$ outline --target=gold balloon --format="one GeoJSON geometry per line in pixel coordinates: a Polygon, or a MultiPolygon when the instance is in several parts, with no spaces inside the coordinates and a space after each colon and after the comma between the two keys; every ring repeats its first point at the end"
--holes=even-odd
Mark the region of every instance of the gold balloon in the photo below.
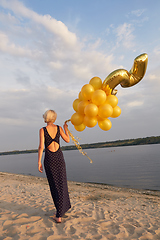
{"type": "Polygon", "coordinates": [[[90,100],[94,91],[94,87],[90,84],[85,84],[82,88],[81,90],[82,96],[85,100],[90,100]]]}
{"type": "Polygon", "coordinates": [[[84,101],[85,100],[82,95],[81,91],[80,90],[78,97],[80,101],[84,101]]]}
{"type": "Polygon", "coordinates": [[[97,90],[92,94],[92,98],[91,99],[93,103],[99,106],[99,105],[103,104],[106,100],[106,94],[103,90],[99,89],[97,90]]]}
{"type": "Polygon", "coordinates": [[[102,118],[106,118],[111,117],[113,113],[113,109],[111,105],[109,104],[104,104],[100,106],[99,105],[98,115],[102,118]]]}
{"type": "Polygon", "coordinates": [[[77,113],[78,109],[78,105],[80,102],[80,100],[79,99],[75,99],[73,103],[73,108],[77,113]]]}
{"type": "Polygon", "coordinates": [[[113,118],[118,118],[116,117],[120,116],[121,112],[121,108],[118,106],[117,106],[113,108],[113,112],[111,116],[113,118]]]}
{"type": "Polygon", "coordinates": [[[93,117],[97,116],[98,112],[98,108],[97,105],[96,105],[92,103],[91,103],[87,105],[84,110],[84,114],[89,117],[93,117]]]}
{"type": "Polygon", "coordinates": [[[78,108],[78,112],[83,115],[84,115],[84,111],[85,107],[89,104],[89,101],[80,101],[77,108],[78,108]]]}
{"type": "Polygon", "coordinates": [[[111,95],[107,96],[107,98],[105,103],[111,104],[110,105],[114,108],[118,103],[118,98],[117,97],[113,95],[111,95]]]}
{"type": "Polygon", "coordinates": [[[97,116],[97,120],[98,122],[101,121],[105,120],[105,118],[103,118],[98,115],[97,116]]]}
{"type": "Polygon", "coordinates": [[[102,130],[107,131],[111,129],[112,125],[111,121],[109,119],[105,119],[102,121],[98,121],[98,124],[99,126],[102,130]]]}
{"type": "Polygon", "coordinates": [[[119,84],[123,87],[130,87],[138,83],[144,76],[147,68],[148,60],[148,56],[146,53],[140,55],[134,59],[134,63],[133,66],[129,72],[127,70],[123,69],[119,69],[114,71],[110,73],[104,81],[102,85],[102,88],[105,92],[108,88],[112,89],[112,94],[114,94],[113,89],[119,84]]]}
{"type": "Polygon", "coordinates": [[[77,111],[76,113],[74,113],[71,117],[71,123],[76,126],[77,126],[83,123],[83,120],[84,116],[79,114],[77,111]]]}
{"type": "Polygon", "coordinates": [[[97,117],[91,117],[85,116],[84,118],[84,122],[83,122],[86,126],[91,128],[94,127],[97,123],[97,117]]]}
{"type": "Polygon", "coordinates": [[[102,80],[98,77],[94,77],[90,80],[89,84],[91,84],[94,88],[95,90],[100,89],[101,89],[102,84],[102,80]]]}
{"type": "Polygon", "coordinates": [[[74,127],[76,130],[81,132],[82,131],[86,128],[85,124],[83,123],[77,126],[74,125],[74,127]]]}

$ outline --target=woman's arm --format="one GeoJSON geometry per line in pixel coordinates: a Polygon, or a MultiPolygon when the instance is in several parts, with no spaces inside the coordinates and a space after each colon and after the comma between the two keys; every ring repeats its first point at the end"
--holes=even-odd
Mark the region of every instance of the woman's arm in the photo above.
{"type": "Polygon", "coordinates": [[[67,129],[68,126],[65,122],[63,126],[64,127],[64,131],[63,130],[62,127],[60,127],[60,134],[63,139],[66,142],[69,143],[70,142],[70,137],[69,137],[68,129],[67,129]],[[65,131],[65,132],[64,132],[65,131]]]}
{"type": "Polygon", "coordinates": [[[43,167],[41,161],[44,148],[44,131],[42,127],[39,132],[39,141],[38,156],[38,169],[42,174],[43,170],[43,167]]]}

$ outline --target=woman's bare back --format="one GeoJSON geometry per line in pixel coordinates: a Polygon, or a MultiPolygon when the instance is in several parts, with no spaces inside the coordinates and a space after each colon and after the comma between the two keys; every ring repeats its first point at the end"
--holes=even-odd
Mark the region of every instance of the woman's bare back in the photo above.
{"type": "MultiPolygon", "coordinates": [[[[47,125],[47,127],[46,128],[48,133],[53,140],[56,136],[58,129],[59,128],[55,125],[47,125]]],[[[53,141],[47,148],[52,152],[56,152],[58,150],[59,146],[59,144],[57,142],[53,141]]]]}

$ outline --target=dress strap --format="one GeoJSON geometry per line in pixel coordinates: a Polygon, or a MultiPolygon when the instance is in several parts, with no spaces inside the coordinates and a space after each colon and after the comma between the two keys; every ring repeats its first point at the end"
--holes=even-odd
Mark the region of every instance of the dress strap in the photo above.
{"type": "Polygon", "coordinates": [[[47,148],[53,141],[59,144],[60,132],[59,126],[57,124],[57,132],[55,137],[53,138],[55,139],[52,138],[48,132],[46,127],[43,127],[44,131],[45,143],[45,148],[47,148]]]}

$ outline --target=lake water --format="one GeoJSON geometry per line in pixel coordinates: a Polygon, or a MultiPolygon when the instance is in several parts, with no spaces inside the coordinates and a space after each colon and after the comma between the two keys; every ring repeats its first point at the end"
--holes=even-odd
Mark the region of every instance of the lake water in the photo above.
{"type": "MultiPolygon", "coordinates": [[[[68,180],[72,181],[83,182],[89,182],[110,184],[115,186],[141,189],[160,190],[160,144],[155,144],[151,145],[131,146],[106,148],[88,149],[84,150],[93,161],[92,165],[88,158],[84,156],[77,150],[67,151],[63,151],[66,163],[68,180]]],[[[0,171],[3,172],[15,173],[45,177],[45,173],[42,174],[38,172],[37,165],[37,153],[32,153],[30,154],[10,155],[4,156],[0,156],[0,171]]]]}

